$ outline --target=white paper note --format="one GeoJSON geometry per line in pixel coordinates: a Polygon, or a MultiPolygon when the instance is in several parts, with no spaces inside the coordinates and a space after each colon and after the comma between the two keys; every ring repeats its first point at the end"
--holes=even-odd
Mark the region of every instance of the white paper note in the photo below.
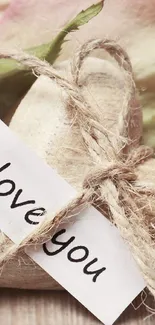
{"type": "MultiPolygon", "coordinates": [[[[35,249],[27,251],[27,254],[58,282],[76,298],[101,321],[106,325],[111,325],[119,316],[123,311],[144,288],[145,284],[135,263],[129,251],[116,228],[99,212],[94,207],[90,207],[59,228],[49,242],[35,249]]],[[[45,211],[49,212],[53,215],[73,198],[77,195],[76,191],[50,167],[46,165],[43,161],[24,144],[0,121],[0,228],[11,240],[18,244],[23,239],[43,220],[45,211]]]]}

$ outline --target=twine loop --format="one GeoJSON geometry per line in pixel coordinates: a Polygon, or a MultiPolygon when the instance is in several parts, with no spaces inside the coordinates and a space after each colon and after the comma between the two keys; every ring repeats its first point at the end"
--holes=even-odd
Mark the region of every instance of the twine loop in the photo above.
{"type": "Polygon", "coordinates": [[[122,236],[129,246],[133,256],[139,267],[151,293],[155,296],[155,242],[150,229],[150,224],[147,220],[148,216],[155,217],[151,204],[155,199],[155,192],[153,187],[148,189],[148,184],[136,186],[138,165],[142,164],[154,156],[153,149],[143,146],[136,147],[131,148],[129,145],[131,141],[129,137],[129,125],[132,117],[132,113],[139,105],[136,94],[136,88],[130,60],[126,52],[115,42],[111,40],[103,39],[105,40],[92,40],[85,43],[76,53],[72,62],[72,82],[60,76],[56,70],[46,62],[26,53],[18,51],[1,51],[0,58],[11,58],[17,61],[38,75],[45,75],[54,80],[68,95],[68,100],[65,106],[73,112],[76,112],[74,122],[79,128],[84,143],[93,163],[92,169],[86,177],[83,186],[81,193],[66,206],[61,209],[54,217],[47,215],[42,223],[26,238],[18,245],[12,243],[6,247],[4,253],[0,255],[0,265],[3,265],[28,245],[36,245],[45,242],[50,238],[53,231],[61,222],[67,219],[68,214],[75,215],[78,210],[82,209],[92,203],[92,197],[98,188],[99,190],[97,194],[102,202],[107,204],[108,208],[108,216],[118,228],[122,236]],[[108,131],[100,122],[100,119],[92,113],[90,106],[80,92],[80,70],[85,59],[93,50],[98,48],[107,51],[117,63],[123,74],[125,83],[127,90],[127,96],[126,105],[121,106],[117,122],[118,132],[115,139],[116,146],[114,146],[108,131]],[[111,156],[104,167],[102,160],[101,149],[99,145],[99,137],[105,139],[111,156]]]}

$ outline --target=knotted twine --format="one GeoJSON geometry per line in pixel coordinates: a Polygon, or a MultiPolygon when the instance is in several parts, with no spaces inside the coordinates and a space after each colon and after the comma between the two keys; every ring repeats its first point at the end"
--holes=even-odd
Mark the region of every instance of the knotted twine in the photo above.
{"type": "Polygon", "coordinates": [[[153,157],[153,149],[143,146],[136,147],[131,141],[129,134],[129,126],[131,122],[133,109],[137,109],[138,103],[136,96],[136,89],[130,60],[127,54],[118,44],[113,41],[105,39],[106,40],[91,40],[84,44],[75,55],[72,62],[72,82],[60,76],[56,70],[46,62],[21,51],[1,51],[0,58],[12,58],[30,69],[38,76],[43,75],[47,76],[55,81],[68,95],[68,99],[66,103],[66,107],[71,113],[75,113],[74,123],[78,126],[88,152],[92,160],[92,169],[85,179],[82,192],[75,198],[53,216],[48,214],[40,225],[18,245],[12,243],[8,244],[6,238],[3,239],[3,244],[7,243],[5,250],[0,256],[0,263],[1,267],[28,245],[38,245],[49,240],[55,228],[68,218],[75,215],[90,204],[96,205],[99,200],[107,207],[108,215],[110,219],[118,228],[123,238],[129,246],[134,258],[139,266],[150,292],[155,296],[155,247],[154,236],[150,224],[147,220],[151,213],[149,208],[147,208],[147,200],[155,198],[155,191],[144,184],[138,186],[136,182],[137,176],[136,171],[136,167],[152,157],[153,157]],[[126,102],[120,110],[118,118],[118,132],[114,135],[102,125],[96,115],[91,112],[91,108],[85,100],[80,91],[80,84],[79,79],[80,71],[86,57],[94,50],[99,48],[107,51],[117,62],[124,75],[124,80],[127,90],[126,102]],[[100,146],[99,140],[101,136],[108,142],[108,149],[100,146]],[[102,152],[106,151],[108,166],[104,167],[102,160],[102,152]]]}

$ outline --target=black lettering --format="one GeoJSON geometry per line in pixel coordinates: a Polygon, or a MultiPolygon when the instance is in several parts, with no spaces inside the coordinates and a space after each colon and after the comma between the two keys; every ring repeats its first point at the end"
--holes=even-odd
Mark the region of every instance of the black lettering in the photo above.
{"type": "Polygon", "coordinates": [[[93,264],[97,262],[98,260],[99,259],[95,258],[90,262],[83,268],[83,272],[86,274],[90,275],[91,274],[95,274],[92,280],[94,282],[96,282],[97,277],[104,271],[107,269],[104,267],[101,268],[97,270],[93,271],[89,271],[88,268],[93,264]]]}
{"type": "Polygon", "coordinates": [[[88,248],[87,248],[84,246],[77,246],[73,248],[68,252],[67,256],[69,260],[69,261],[74,262],[81,262],[85,260],[88,256],[89,254],[89,252],[88,248]],[[78,258],[73,258],[71,255],[76,251],[77,251],[80,250],[84,251],[84,255],[82,257],[78,258]]]}
{"type": "Polygon", "coordinates": [[[33,216],[41,216],[45,214],[46,212],[46,210],[45,209],[41,207],[42,208],[39,208],[33,209],[27,212],[25,216],[25,218],[26,222],[30,224],[35,225],[39,224],[39,221],[33,221],[28,217],[33,216]]]}
{"type": "Polygon", "coordinates": [[[4,169],[8,168],[11,164],[12,163],[7,163],[1,167],[0,166],[0,171],[1,173],[4,169]]]}
{"type": "Polygon", "coordinates": [[[19,197],[23,191],[21,188],[20,190],[18,190],[14,198],[10,207],[11,207],[11,209],[19,207],[24,205],[31,204],[35,204],[35,200],[29,200],[17,203],[17,201],[19,197]]]}
{"type": "Polygon", "coordinates": [[[66,229],[63,229],[59,231],[55,234],[54,235],[51,240],[51,241],[53,244],[61,246],[59,249],[53,252],[50,252],[47,248],[47,246],[45,242],[43,245],[43,249],[45,253],[49,256],[53,256],[59,253],[65,249],[68,245],[74,241],[75,237],[73,236],[68,240],[65,242],[58,241],[57,238],[61,235],[66,232],[66,229]]]}
{"type": "Polygon", "coordinates": [[[11,186],[11,187],[8,191],[2,192],[0,192],[0,196],[7,196],[11,194],[12,194],[15,189],[15,184],[12,180],[6,179],[2,181],[0,181],[0,186],[4,184],[10,184],[11,186]]]}

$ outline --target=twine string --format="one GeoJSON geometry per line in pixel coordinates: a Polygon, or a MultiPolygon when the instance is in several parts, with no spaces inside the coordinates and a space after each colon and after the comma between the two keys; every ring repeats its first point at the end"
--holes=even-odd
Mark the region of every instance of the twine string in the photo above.
{"type": "Polygon", "coordinates": [[[148,209],[143,209],[150,197],[155,198],[155,190],[146,187],[138,188],[136,185],[137,174],[136,167],[153,157],[153,151],[150,147],[140,146],[131,151],[129,148],[130,139],[128,134],[132,108],[139,105],[136,96],[136,89],[130,60],[126,52],[116,43],[110,40],[105,39],[103,40],[92,40],[85,43],[76,53],[72,62],[72,81],[69,81],[59,75],[57,71],[46,62],[24,52],[1,50],[0,58],[12,58],[30,69],[37,75],[44,75],[54,80],[68,95],[68,100],[66,104],[66,108],[73,112],[77,112],[75,122],[78,126],[85,144],[88,152],[94,163],[92,169],[86,177],[83,184],[83,189],[80,194],[54,215],[47,215],[42,223],[18,245],[11,243],[7,246],[5,250],[0,256],[0,265],[2,266],[28,245],[36,245],[44,243],[50,238],[53,231],[58,226],[70,216],[74,216],[85,207],[95,202],[96,198],[107,204],[108,208],[109,217],[118,228],[123,238],[128,244],[150,291],[155,297],[155,246],[147,219],[148,209]],[[99,119],[91,112],[91,108],[82,95],[80,91],[80,71],[86,57],[94,50],[99,48],[107,51],[118,64],[124,76],[124,80],[127,90],[127,99],[125,105],[120,108],[120,112],[118,118],[118,130],[115,141],[116,146],[113,145],[109,131],[101,124],[99,119]],[[102,164],[102,151],[99,145],[99,135],[108,142],[108,147],[110,154],[106,167],[102,164]]]}

